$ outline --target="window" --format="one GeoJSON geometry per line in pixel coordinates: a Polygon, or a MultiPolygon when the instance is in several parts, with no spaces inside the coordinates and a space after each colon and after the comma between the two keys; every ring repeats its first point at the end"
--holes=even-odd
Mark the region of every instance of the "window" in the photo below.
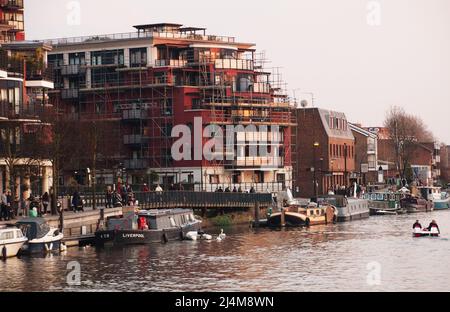
{"type": "Polygon", "coordinates": [[[2,233],[0,237],[1,240],[7,240],[14,239],[14,233],[13,231],[9,231],[9,232],[2,233]]]}
{"type": "Polygon", "coordinates": [[[85,63],[85,53],[83,52],[81,53],[70,53],[69,56],[69,65],[84,65],[85,63]]]}
{"type": "Polygon", "coordinates": [[[91,53],[91,64],[95,66],[96,65],[123,65],[124,63],[124,50],[122,49],[120,50],[114,50],[96,51],[91,53]]]}
{"type": "Polygon", "coordinates": [[[130,49],[130,67],[137,67],[146,66],[147,64],[147,48],[133,48],[135,49],[130,49]]]}
{"type": "Polygon", "coordinates": [[[48,63],[53,65],[54,67],[58,67],[64,65],[64,59],[63,54],[54,54],[52,55],[48,55],[48,63]]]}

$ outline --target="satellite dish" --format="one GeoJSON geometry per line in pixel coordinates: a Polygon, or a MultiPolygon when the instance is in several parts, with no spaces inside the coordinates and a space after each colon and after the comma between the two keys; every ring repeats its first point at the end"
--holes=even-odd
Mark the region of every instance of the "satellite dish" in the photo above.
{"type": "Polygon", "coordinates": [[[302,100],[300,104],[302,108],[306,108],[308,105],[308,101],[306,100],[302,100]]]}

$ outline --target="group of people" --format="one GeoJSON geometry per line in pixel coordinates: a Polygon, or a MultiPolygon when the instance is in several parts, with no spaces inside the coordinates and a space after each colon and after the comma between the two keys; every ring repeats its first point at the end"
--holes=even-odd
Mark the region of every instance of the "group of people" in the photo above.
{"type": "Polygon", "coordinates": [[[413,225],[413,230],[419,229],[420,230],[426,230],[431,232],[433,228],[437,229],[438,233],[440,234],[439,226],[435,220],[432,220],[428,227],[424,229],[419,221],[420,220],[416,220],[416,221],[413,225]]]}
{"type": "Polygon", "coordinates": [[[1,205],[0,220],[3,221],[9,221],[19,216],[29,217],[30,216],[40,217],[45,215],[50,211],[48,211],[50,204],[50,196],[48,192],[44,192],[43,196],[35,196],[32,194],[20,201],[16,196],[16,200],[13,200],[12,194],[10,190],[6,190],[6,191],[0,194],[0,207],[1,205]]]}
{"type": "Polygon", "coordinates": [[[7,191],[1,194],[0,196],[1,202],[1,206],[0,221],[8,221],[14,218],[17,214],[17,212],[13,207],[11,192],[11,191],[7,190],[7,191]]]}
{"type": "Polygon", "coordinates": [[[230,187],[226,187],[225,190],[220,186],[215,190],[215,192],[222,193],[256,193],[256,191],[254,187],[252,187],[244,192],[240,185],[237,189],[235,185],[232,191],[230,187]]]}
{"type": "MultiPolygon", "coordinates": [[[[353,197],[355,194],[355,185],[352,185],[348,187],[336,185],[335,184],[334,188],[329,190],[328,194],[331,195],[340,195],[349,197],[353,197]]],[[[366,192],[365,187],[358,184],[356,186],[356,195],[359,199],[366,192]]]]}

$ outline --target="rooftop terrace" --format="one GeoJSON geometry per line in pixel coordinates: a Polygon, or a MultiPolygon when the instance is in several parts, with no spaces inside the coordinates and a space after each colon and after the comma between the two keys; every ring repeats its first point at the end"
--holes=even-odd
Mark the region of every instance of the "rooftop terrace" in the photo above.
{"type": "Polygon", "coordinates": [[[105,42],[119,40],[142,39],[160,38],[161,39],[173,39],[190,40],[205,41],[231,44],[236,42],[234,37],[210,35],[206,35],[206,28],[190,27],[183,27],[179,24],[160,23],[158,24],[138,25],[133,27],[138,31],[132,32],[98,35],[85,36],[51,39],[46,39],[44,42],[53,46],[64,45],[73,45],[85,43],[105,42]]]}

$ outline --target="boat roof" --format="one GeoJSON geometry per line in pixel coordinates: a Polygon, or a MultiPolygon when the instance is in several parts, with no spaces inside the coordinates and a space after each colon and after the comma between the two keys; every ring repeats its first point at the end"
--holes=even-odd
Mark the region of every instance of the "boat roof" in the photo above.
{"type": "Polygon", "coordinates": [[[39,225],[47,223],[47,221],[43,218],[24,218],[26,219],[22,219],[17,222],[19,224],[37,224],[39,225]]]}
{"type": "Polygon", "coordinates": [[[160,210],[156,209],[148,210],[140,210],[138,214],[138,215],[143,216],[158,216],[169,215],[187,213],[193,213],[193,211],[192,209],[188,209],[176,208],[177,209],[172,209],[160,210]]]}

